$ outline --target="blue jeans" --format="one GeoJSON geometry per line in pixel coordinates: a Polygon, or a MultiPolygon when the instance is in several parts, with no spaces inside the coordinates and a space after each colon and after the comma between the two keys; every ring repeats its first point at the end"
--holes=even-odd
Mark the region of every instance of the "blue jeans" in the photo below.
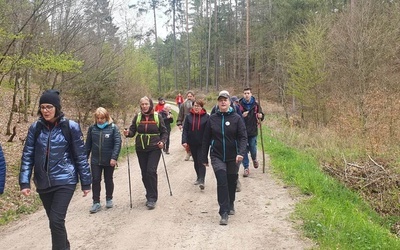
{"type": "Polygon", "coordinates": [[[257,159],[257,136],[250,136],[252,137],[248,137],[248,141],[246,154],[244,155],[243,162],[242,162],[245,169],[247,169],[249,166],[249,160],[248,153],[250,152],[251,157],[253,161],[257,159]]]}

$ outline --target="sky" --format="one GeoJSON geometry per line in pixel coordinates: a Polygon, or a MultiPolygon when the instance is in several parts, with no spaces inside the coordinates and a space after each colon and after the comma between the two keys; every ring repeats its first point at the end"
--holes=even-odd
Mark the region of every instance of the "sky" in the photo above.
{"type": "MultiPolygon", "coordinates": [[[[110,0],[110,7],[112,8],[113,16],[113,20],[114,24],[118,26],[119,30],[124,37],[128,34],[131,35],[134,33],[140,33],[140,29],[144,33],[149,30],[153,28],[154,25],[153,14],[151,10],[146,14],[141,16],[137,16],[137,11],[133,8],[129,8],[129,5],[137,4],[138,0],[110,0]],[[139,30],[135,32],[133,28],[134,23],[139,30]]],[[[163,27],[163,23],[165,23],[167,19],[161,15],[162,11],[159,11],[159,14],[157,16],[157,29],[158,37],[164,39],[167,35],[169,33],[165,27],[163,27]]],[[[150,1],[146,0],[144,1],[150,1]]]]}

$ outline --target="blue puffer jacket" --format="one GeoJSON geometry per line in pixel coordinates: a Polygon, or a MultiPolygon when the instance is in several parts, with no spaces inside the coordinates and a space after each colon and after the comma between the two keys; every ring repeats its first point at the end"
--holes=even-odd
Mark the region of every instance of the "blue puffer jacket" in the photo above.
{"type": "Polygon", "coordinates": [[[71,137],[71,143],[68,142],[62,131],[60,124],[68,121],[62,116],[52,129],[49,128],[43,118],[40,118],[30,126],[25,144],[21,161],[19,180],[21,190],[25,188],[30,188],[30,181],[33,171],[35,175],[33,179],[37,189],[46,189],[52,187],[64,185],[78,184],[78,175],[81,182],[82,190],[90,190],[91,178],[90,168],[87,159],[82,133],[79,124],[71,120],[69,122],[71,137]],[[35,142],[34,140],[36,127],[38,122],[42,123],[42,129],[35,142]],[[47,166],[45,161],[48,156],[47,166]]]}
{"type": "Polygon", "coordinates": [[[6,164],[5,159],[1,145],[0,146],[0,193],[1,195],[4,191],[6,176],[6,164]]]}

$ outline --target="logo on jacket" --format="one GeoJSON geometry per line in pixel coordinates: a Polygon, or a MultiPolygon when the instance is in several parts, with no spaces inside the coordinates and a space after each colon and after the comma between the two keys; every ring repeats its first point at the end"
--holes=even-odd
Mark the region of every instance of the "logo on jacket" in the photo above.
{"type": "Polygon", "coordinates": [[[225,123],[226,126],[229,126],[230,124],[229,120],[228,122],[227,120],[225,123]]]}
{"type": "Polygon", "coordinates": [[[105,138],[110,138],[110,134],[105,134],[105,138]]]}

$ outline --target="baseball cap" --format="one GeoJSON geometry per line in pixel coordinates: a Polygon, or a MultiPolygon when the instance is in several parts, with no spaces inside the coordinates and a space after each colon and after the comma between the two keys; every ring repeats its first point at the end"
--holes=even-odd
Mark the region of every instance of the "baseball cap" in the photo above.
{"type": "Polygon", "coordinates": [[[221,97],[223,97],[229,99],[230,99],[230,96],[228,91],[224,90],[223,90],[219,92],[218,99],[221,97]]]}

